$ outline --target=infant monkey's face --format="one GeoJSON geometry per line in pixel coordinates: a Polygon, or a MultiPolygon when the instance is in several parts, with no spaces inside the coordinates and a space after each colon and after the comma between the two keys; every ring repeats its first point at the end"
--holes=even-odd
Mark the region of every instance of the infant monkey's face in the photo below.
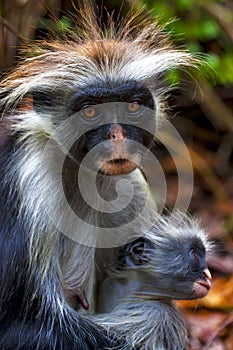
{"type": "Polygon", "coordinates": [[[205,242],[197,235],[190,235],[185,233],[176,237],[175,235],[170,236],[152,236],[152,240],[143,237],[125,246],[125,255],[124,270],[129,273],[130,278],[134,277],[137,281],[136,295],[146,299],[178,299],[193,299],[205,297],[211,287],[211,275],[206,264],[206,255],[205,242]]]}

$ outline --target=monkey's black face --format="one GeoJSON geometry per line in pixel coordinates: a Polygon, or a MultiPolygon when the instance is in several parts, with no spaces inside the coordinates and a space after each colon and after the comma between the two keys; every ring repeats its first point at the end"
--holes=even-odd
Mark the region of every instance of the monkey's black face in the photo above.
{"type": "Polygon", "coordinates": [[[125,247],[126,257],[124,263],[124,268],[136,271],[138,271],[137,278],[137,283],[139,287],[136,294],[144,298],[156,299],[160,298],[183,299],[194,299],[204,297],[208,292],[211,286],[211,276],[206,264],[206,257],[205,248],[202,242],[199,238],[188,238],[182,241],[175,238],[165,239],[163,244],[159,243],[153,243],[147,239],[140,238],[136,241],[129,244],[125,247]]]}
{"type": "Polygon", "coordinates": [[[153,98],[149,90],[140,84],[133,82],[124,83],[115,85],[108,84],[101,86],[90,86],[73,96],[71,107],[71,114],[76,113],[80,123],[85,131],[79,139],[75,142],[70,151],[80,163],[86,155],[91,152],[92,165],[96,166],[99,171],[112,175],[117,175],[129,173],[136,168],[139,163],[143,152],[151,146],[155,131],[155,120],[154,111],[155,107],[153,98]]]}

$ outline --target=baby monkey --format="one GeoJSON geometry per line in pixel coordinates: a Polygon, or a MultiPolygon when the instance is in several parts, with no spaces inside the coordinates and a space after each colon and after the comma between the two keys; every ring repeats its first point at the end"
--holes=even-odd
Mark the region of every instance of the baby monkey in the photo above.
{"type": "Polygon", "coordinates": [[[94,318],[110,330],[125,338],[128,342],[124,350],[133,348],[143,350],[185,350],[188,342],[187,329],[184,319],[171,300],[185,300],[202,298],[207,294],[211,286],[211,275],[206,264],[206,253],[211,249],[205,233],[196,222],[186,217],[182,218],[179,213],[168,218],[160,217],[154,227],[143,237],[138,238],[134,241],[116,250],[112,256],[112,264],[106,266],[104,273],[105,277],[99,287],[98,296],[97,312],[101,313],[94,318]]]}

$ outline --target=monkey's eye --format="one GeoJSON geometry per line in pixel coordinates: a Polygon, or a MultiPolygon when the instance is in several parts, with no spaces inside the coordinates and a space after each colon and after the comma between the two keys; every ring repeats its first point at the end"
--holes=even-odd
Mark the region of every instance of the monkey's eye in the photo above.
{"type": "Polygon", "coordinates": [[[199,270],[201,263],[201,257],[198,251],[194,248],[192,248],[189,253],[190,257],[190,261],[191,265],[190,264],[192,271],[194,271],[199,270]]]}
{"type": "Polygon", "coordinates": [[[82,111],[83,115],[89,118],[92,118],[96,116],[97,115],[97,111],[96,107],[92,106],[88,106],[82,109],[82,111]]]}
{"type": "Polygon", "coordinates": [[[197,252],[196,249],[192,248],[190,251],[190,253],[195,260],[197,260],[199,257],[197,252]]]}
{"type": "Polygon", "coordinates": [[[190,251],[191,258],[195,261],[198,262],[199,260],[199,256],[197,252],[193,247],[190,251]]]}
{"type": "Polygon", "coordinates": [[[137,102],[139,101],[135,101],[128,103],[128,107],[127,105],[128,110],[130,113],[134,113],[138,112],[141,107],[141,105],[137,102]]]}

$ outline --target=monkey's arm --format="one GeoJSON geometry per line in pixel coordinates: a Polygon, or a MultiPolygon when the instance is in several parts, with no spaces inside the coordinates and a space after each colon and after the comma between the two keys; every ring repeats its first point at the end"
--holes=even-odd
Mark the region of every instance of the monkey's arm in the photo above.
{"type": "Polygon", "coordinates": [[[33,231],[29,224],[30,217],[25,220],[24,211],[19,211],[21,198],[16,186],[18,182],[16,171],[10,171],[17,168],[15,161],[19,155],[11,139],[1,149],[0,165],[1,171],[0,196],[0,288],[0,350],[49,350],[102,349],[113,348],[118,339],[112,341],[104,329],[71,309],[65,300],[58,271],[60,270],[57,253],[59,249],[57,245],[59,240],[58,232],[54,235],[50,243],[43,232],[37,226],[37,233],[44,243],[37,241],[38,246],[33,249],[29,249],[30,245],[35,243],[30,235],[33,231]],[[50,253],[45,247],[49,242],[50,253]]]}

